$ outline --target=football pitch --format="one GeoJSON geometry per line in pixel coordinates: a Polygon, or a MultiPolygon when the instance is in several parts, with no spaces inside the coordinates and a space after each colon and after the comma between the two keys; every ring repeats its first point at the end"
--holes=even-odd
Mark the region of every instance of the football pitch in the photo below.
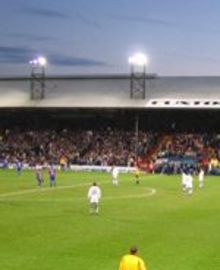
{"type": "Polygon", "coordinates": [[[139,254],[144,259],[149,270],[220,270],[220,177],[205,177],[205,188],[199,191],[197,178],[194,176],[194,194],[190,197],[183,193],[180,186],[180,176],[148,175],[142,175],[140,185],[135,185],[132,174],[119,174],[119,187],[112,187],[110,174],[102,173],[57,172],[57,187],[49,189],[49,182],[46,171],[44,185],[40,190],[37,186],[34,173],[26,170],[19,177],[15,171],[5,170],[0,170],[0,270],[114,270],[118,268],[120,258],[129,251],[130,246],[137,245],[140,250],[139,254]],[[102,192],[99,215],[90,215],[87,197],[87,190],[94,180],[100,185],[102,192]]]}

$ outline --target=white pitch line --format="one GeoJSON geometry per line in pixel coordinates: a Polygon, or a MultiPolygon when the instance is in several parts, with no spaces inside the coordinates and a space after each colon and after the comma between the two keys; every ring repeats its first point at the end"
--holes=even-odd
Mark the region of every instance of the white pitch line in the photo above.
{"type": "Polygon", "coordinates": [[[0,194],[0,198],[10,197],[13,196],[13,197],[16,196],[27,194],[39,193],[40,192],[53,191],[59,189],[68,189],[78,187],[84,186],[88,186],[91,185],[91,181],[90,183],[86,183],[73,185],[65,186],[59,186],[54,188],[48,187],[44,188],[44,187],[32,189],[25,190],[21,191],[11,192],[0,194]]]}
{"type": "Polygon", "coordinates": [[[117,196],[107,196],[103,198],[109,200],[122,199],[137,198],[141,198],[151,196],[155,194],[156,193],[156,189],[148,187],[149,188],[147,188],[149,192],[147,192],[140,194],[132,194],[117,196]]]}
{"type": "MultiPolygon", "coordinates": [[[[44,188],[30,189],[21,191],[13,192],[6,193],[0,194],[0,200],[4,198],[11,197],[13,197],[21,195],[37,193],[49,191],[54,191],[58,189],[68,189],[73,188],[86,186],[90,186],[91,185],[91,181],[90,183],[86,183],[66,186],[61,186],[53,188],[50,187],[44,188]]],[[[156,189],[148,187],[147,188],[145,188],[149,191],[144,193],[138,194],[132,194],[117,196],[107,196],[103,198],[104,200],[123,199],[136,198],[140,198],[153,195],[156,193],[156,189]]],[[[71,201],[84,199],[84,197],[80,198],[70,199],[45,199],[37,199],[37,201],[71,201]]],[[[105,184],[110,182],[109,181],[103,182],[102,181],[102,185],[104,182],[105,184]]],[[[28,201],[33,201],[33,199],[31,199],[28,201]]],[[[27,201],[29,200],[27,199],[23,201],[27,201]]]]}

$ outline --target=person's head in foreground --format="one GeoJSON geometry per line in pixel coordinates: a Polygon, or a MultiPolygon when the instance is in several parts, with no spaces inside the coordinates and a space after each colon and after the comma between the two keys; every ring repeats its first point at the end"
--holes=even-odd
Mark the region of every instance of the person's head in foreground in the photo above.
{"type": "Polygon", "coordinates": [[[136,255],[138,251],[138,247],[136,246],[132,246],[130,249],[130,254],[135,255],[136,255]]]}

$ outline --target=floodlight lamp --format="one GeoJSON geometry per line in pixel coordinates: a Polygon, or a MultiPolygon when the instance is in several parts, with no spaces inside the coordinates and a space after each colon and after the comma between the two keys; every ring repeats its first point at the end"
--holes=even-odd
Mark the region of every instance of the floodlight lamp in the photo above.
{"type": "Polygon", "coordinates": [[[29,64],[33,65],[37,65],[38,63],[37,59],[32,59],[34,60],[30,60],[29,63],[29,64]]]}
{"type": "Polygon", "coordinates": [[[148,62],[147,59],[146,55],[142,53],[137,53],[132,56],[128,58],[130,59],[128,60],[129,64],[137,66],[145,66],[147,63],[148,62]]]}
{"type": "Polygon", "coordinates": [[[40,56],[40,57],[34,59],[30,61],[29,62],[30,65],[35,66],[39,66],[44,67],[47,63],[47,61],[45,57],[40,56]]]}
{"type": "Polygon", "coordinates": [[[39,56],[37,60],[39,65],[41,66],[45,66],[47,62],[46,58],[41,56],[40,57],[39,56]]]}

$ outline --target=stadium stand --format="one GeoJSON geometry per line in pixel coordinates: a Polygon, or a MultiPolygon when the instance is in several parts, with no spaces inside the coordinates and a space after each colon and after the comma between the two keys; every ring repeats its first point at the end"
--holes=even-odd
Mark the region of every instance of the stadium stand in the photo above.
{"type": "Polygon", "coordinates": [[[47,78],[45,99],[34,101],[30,99],[30,78],[4,78],[0,79],[1,98],[0,103],[0,117],[1,121],[0,132],[1,161],[7,159],[11,161],[17,158],[33,165],[37,162],[48,163],[52,162],[58,164],[62,161],[72,164],[110,165],[115,164],[124,166],[133,165],[137,162],[141,168],[150,171],[173,173],[179,172],[181,166],[186,163],[195,168],[201,165],[213,173],[218,173],[219,161],[219,136],[217,132],[220,127],[216,110],[220,105],[220,96],[219,92],[220,82],[220,77],[159,77],[146,79],[146,99],[134,100],[130,99],[129,90],[129,75],[115,76],[101,76],[55,77],[47,78]]]}
{"type": "Polygon", "coordinates": [[[144,132],[140,132],[139,136],[137,154],[135,150],[136,140],[134,132],[124,131],[120,130],[114,131],[110,127],[105,130],[98,131],[96,130],[77,130],[63,129],[58,131],[54,130],[21,130],[18,128],[2,130],[0,134],[0,147],[1,151],[0,158],[2,162],[6,159],[10,163],[17,159],[32,166],[36,164],[40,164],[44,165],[52,163],[57,165],[61,163],[61,160],[65,159],[68,165],[72,164],[83,165],[95,165],[110,166],[114,164],[120,166],[134,166],[136,155],[141,156],[146,155],[153,134],[149,134],[144,132]]]}

